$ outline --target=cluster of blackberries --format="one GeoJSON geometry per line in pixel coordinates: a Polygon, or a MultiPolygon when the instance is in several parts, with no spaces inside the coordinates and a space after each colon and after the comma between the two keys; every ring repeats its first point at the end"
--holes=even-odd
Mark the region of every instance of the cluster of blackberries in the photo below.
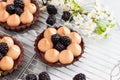
{"type": "Polygon", "coordinates": [[[46,23],[50,25],[54,25],[56,23],[56,19],[55,15],[49,15],[49,16],[46,21],[46,23]]]}
{"type": "Polygon", "coordinates": [[[49,15],[49,16],[46,21],[47,24],[54,25],[56,23],[56,19],[55,14],[57,14],[57,10],[55,6],[53,5],[47,5],[47,11],[49,15]]]}
{"type": "Polygon", "coordinates": [[[9,4],[6,6],[6,10],[9,14],[13,14],[16,13],[17,15],[21,15],[24,11],[24,4],[22,0],[14,0],[14,4],[9,4]]]}
{"type": "Polygon", "coordinates": [[[72,14],[68,11],[64,11],[62,17],[63,20],[66,21],[70,21],[70,23],[73,19],[73,18],[72,14]]]}
{"type": "Polygon", "coordinates": [[[85,74],[81,73],[80,73],[76,75],[75,75],[73,79],[74,80],[86,80],[86,78],[85,74]]]}
{"type": "MultiPolygon", "coordinates": [[[[39,74],[38,77],[39,79],[38,80],[51,80],[49,74],[47,72],[43,72],[39,74]]],[[[86,76],[82,73],[80,73],[76,75],[73,77],[73,80],[86,80],[86,76]]],[[[26,80],[37,80],[37,79],[36,75],[34,74],[29,74],[26,76],[26,80]]]]}
{"type": "Polygon", "coordinates": [[[71,44],[72,40],[67,36],[61,36],[58,34],[54,34],[54,36],[53,34],[51,38],[53,45],[54,43],[54,48],[58,50],[59,51],[61,51],[67,48],[68,45],[71,44]]]}
{"type": "Polygon", "coordinates": [[[3,57],[4,56],[5,56],[9,49],[7,43],[1,42],[0,45],[0,61],[3,57]]]}
{"type": "MultiPolygon", "coordinates": [[[[46,21],[47,24],[54,25],[56,23],[56,19],[55,14],[57,14],[57,10],[55,6],[53,5],[48,5],[47,7],[47,11],[49,15],[49,16],[46,21]]],[[[61,18],[65,21],[70,21],[70,23],[73,19],[73,18],[72,14],[68,11],[64,11],[62,17],[61,18]]]]}
{"type": "Polygon", "coordinates": [[[53,15],[57,14],[57,10],[55,6],[53,5],[47,5],[47,11],[49,15],[53,15]]]}
{"type": "MultiPolygon", "coordinates": [[[[49,74],[47,72],[43,72],[39,74],[38,77],[39,79],[38,80],[51,80],[49,74]]],[[[26,80],[37,80],[37,77],[35,74],[29,74],[26,76],[26,80]]]]}

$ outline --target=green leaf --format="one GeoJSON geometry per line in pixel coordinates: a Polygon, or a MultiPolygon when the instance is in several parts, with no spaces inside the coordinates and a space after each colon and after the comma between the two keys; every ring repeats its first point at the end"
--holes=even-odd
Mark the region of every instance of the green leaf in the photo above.
{"type": "Polygon", "coordinates": [[[64,0],[64,4],[66,4],[71,0],[64,0]]]}
{"type": "Polygon", "coordinates": [[[74,11],[79,12],[79,13],[83,12],[83,7],[79,6],[81,5],[79,4],[73,0],[72,1],[72,2],[74,6],[74,11]]]}
{"type": "Polygon", "coordinates": [[[96,29],[97,34],[101,35],[103,32],[99,27],[96,29]]]}
{"type": "Polygon", "coordinates": [[[103,22],[101,22],[97,20],[95,20],[95,24],[96,23],[98,27],[97,26],[96,32],[100,35],[106,31],[107,27],[107,25],[102,23],[103,22]]]}
{"type": "Polygon", "coordinates": [[[113,28],[115,25],[116,24],[107,24],[108,27],[113,28]]]}
{"type": "Polygon", "coordinates": [[[105,40],[108,36],[108,34],[105,34],[104,36],[105,40]]]}
{"type": "Polygon", "coordinates": [[[102,23],[103,22],[95,21],[96,25],[97,23],[98,28],[100,28],[104,33],[106,31],[107,25],[102,23]]]}

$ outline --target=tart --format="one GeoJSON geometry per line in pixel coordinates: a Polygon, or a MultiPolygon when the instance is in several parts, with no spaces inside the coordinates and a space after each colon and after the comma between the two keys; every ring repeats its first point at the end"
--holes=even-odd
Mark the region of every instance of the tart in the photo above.
{"type": "Polygon", "coordinates": [[[79,34],[75,31],[66,27],[62,26],[58,27],[48,28],[38,35],[34,45],[35,47],[34,49],[38,58],[43,62],[48,65],[56,67],[62,67],[72,64],[76,61],[78,61],[80,57],[81,57],[84,52],[84,44],[83,40],[79,34]]]}
{"type": "Polygon", "coordinates": [[[11,73],[18,68],[21,64],[23,60],[24,55],[24,51],[22,46],[20,42],[14,38],[10,36],[0,34],[0,76],[4,76],[11,73]]]}
{"type": "Polygon", "coordinates": [[[39,6],[36,0],[4,0],[0,1],[0,25],[6,29],[12,30],[15,31],[20,31],[25,29],[29,27],[34,24],[37,20],[38,19],[40,10],[39,11],[39,6]]]}

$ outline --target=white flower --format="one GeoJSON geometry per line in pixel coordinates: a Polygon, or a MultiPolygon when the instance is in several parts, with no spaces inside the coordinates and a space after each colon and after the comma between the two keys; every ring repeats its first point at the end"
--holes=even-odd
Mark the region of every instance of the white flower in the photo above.
{"type": "Polygon", "coordinates": [[[97,11],[93,10],[86,16],[89,18],[95,18],[96,16],[96,12],[97,11]]]}
{"type": "Polygon", "coordinates": [[[57,6],[60,5],[64,5],[64,0],[51,0],[50,4],[57,5],[57,6]]]}
{"type": "Polygon", "coordinates": [[[65,11],[69,11],[71,9],[69,5],[60,5],[59,8],[65,11]]]}
{"type": "Polygon", "coordinates": [[[83,23],[83,19],[84,20],[80,14],[78,14],[78,15],[73,17],[74,21],[75,19],[75,24],[80,25],[84,24],[83,23]]]}
{"type": "Polygon", "coordinates": [[[86,29],[92,32],[95,31],[95,30],[97,26],[95,23],[94,23],[90,24],[90,25],[86,27],[86,29]]]}

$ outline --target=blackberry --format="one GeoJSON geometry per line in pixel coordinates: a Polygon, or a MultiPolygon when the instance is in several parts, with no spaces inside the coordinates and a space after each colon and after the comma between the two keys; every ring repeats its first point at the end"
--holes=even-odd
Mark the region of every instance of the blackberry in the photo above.
{"type": "Polygon", "coordinates": [[[48,14],[55,14],[53,15],[57,14],[57,10],[54,5],[49,5],[48,4],[47,9],[48,14]]]}
{"type": "Polygon", "coordinates": [[[86,80],[86,76],[82,73],[80,73],[76,75],[75,76],[73,79],[74,80],[86,80]]]}
{"type": "Polygon", "coordinates": [[[61,37],[60,41],[66,48],[70,43],[71,45],[72,40],[67,36],[62,36],[64,37],[61,37]]]}
{"type": "Polygon", "coordinates": [[[10,14],[14,14],[15,12],[15,8],[14,4],[10,4],[6,6],[6,11],[10,14]]]}
{"type": "Polygon", "coordinates": [[[55,45],[55,49],[59,50],[57,51],[61,51],[67,48],[61,43],[59,42],[55,45]]]}
{"type": "Polygon", "coordinates": [[[56,17],[53,15],[49,15],[48,19],[46,21],[47,24],[54,25],[56,22],[56,17]]]}
{"type": "Polygon", "coordinates": [[[52,35],[51,39],[53,44],[55,45],[60,41],[58,40],[62,37],[58,34],[53,34],[55,35],[52,35]]]}
{"type": "Polygon", "coordinates": [[[0,45],[0,52],[3,56],[4,55],[9,51],[7,50],[9,49],[7,43],[1,42],[0,45]]]}
{"type": "Polygon", "coordinates": [[[62,18],[64,21],[68,21],[69,19],[70,23],[73,19],[73,18],[72,14],[68,11],[64,11],[62,17],[62,18]]]}
{"type": "Polygon", "coordinates": [[[0,61],[3,57],[3,56],[0,52],[0,61]]]}
{"type": "Polygon", "coordinates": [[[22,9],[18,7],[15,9],[15,13],[19,15],[19,16],[23,13],[23,9],[22,9]]]}
{"type": "Polygon", "coordinates": [[[16,8],[19,7],[23,9],[24,9],[24,4],[22,0],[14,0],[14,5],[16,8]]]}
{"type": "Polygon", "coordinates": [[[29,74],[26,76],[26,80],[37,80],[37,78],[35,74],[29,74]]]}
{"type": "Polygon", "coordinates": [[[39,79],[40,80],[51,80],[49,74],[47,72],[43,72],[38,75],[39,79]]]}

